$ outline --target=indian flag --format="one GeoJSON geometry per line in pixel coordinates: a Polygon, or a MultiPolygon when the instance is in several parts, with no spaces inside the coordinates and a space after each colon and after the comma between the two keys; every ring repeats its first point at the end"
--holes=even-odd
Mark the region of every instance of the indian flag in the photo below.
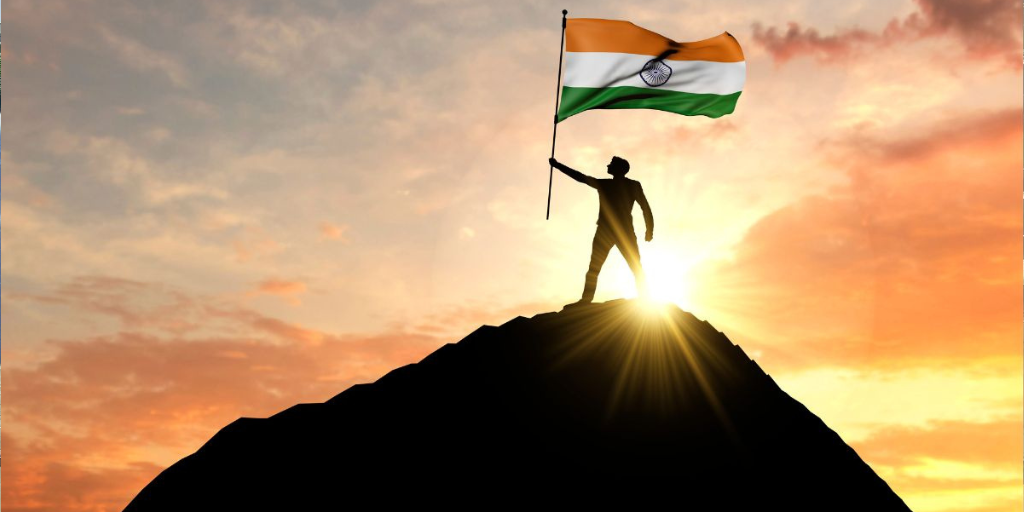
{"type": "Polygon", "coordinates": [[[654,109],[685,115],[700,115],[716,118],[733,112],[745,81],[745,62],[741,48],[733,36],[726,32],[706,40],[680,43],[625,21],[594,19],[568,19],[566,27],[565,60],[565,74],[557,120],[561,121],[581,112],[592,109],[654,109]]]}

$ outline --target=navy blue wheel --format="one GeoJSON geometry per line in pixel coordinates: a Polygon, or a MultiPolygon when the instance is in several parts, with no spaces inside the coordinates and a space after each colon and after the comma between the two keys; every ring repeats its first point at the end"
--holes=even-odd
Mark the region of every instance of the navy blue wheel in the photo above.
{"type": "Polygon", "coordinates": [[[663,85],[668,81],[672,73],[672,68],[667,65],[661,60],[653,59],[646,63],[640,73],[641,78],[648,86],[657,87],[663,85]]]}

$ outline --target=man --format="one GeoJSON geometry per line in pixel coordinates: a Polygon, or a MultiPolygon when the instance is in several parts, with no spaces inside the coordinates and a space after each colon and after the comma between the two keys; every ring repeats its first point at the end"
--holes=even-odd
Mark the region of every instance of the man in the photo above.
{"type": "Polygon", "coordinates": [[[591,303],[595,294],[598,276],[612,246],[616,246],[629,265],[634,275],[638,294],[644,298],[647,294],[646,283],[641,264],[636,236],[633,230],[632,210],[634,202],[639,203],[643,213],[646,226],[645,240],[649,242],[653,237],[653,214],[639,182],[624,177],[629,170],[629,164],[625,159],[615,156],[607,166],[607,172],[614,177],[610,179],[598,179],[583,174],[550,157],[549,163],[571,178],[596,189],[599,193],[600,209],[595,236],[593,242],[590,267],[586,275],[584,291],[581,299],[577,304],[591,303]]]}

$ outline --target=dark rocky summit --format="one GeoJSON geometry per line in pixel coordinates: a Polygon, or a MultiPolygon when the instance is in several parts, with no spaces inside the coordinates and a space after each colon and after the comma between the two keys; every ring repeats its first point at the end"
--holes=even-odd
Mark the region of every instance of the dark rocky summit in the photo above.
{"type": "Polygon", "coordinates": [[[353,386],[325,403],[297,405],[267,419],[242,418],[224,428],[197,451],[167,469],[142,490],[125,510],[327,510],[372,506],[450,506],[482,509],[510,505],[540,507],[552,504],[626,506],[631,509],[668,505],[685,510],[879,511],[908,510],[905,504],[843,440],[805,407],[781,390],[746,354],[712,326],[673,306],[651,313],[631,301],[620,300],[513,320],[499,327],[483,326],[458,343],[446,345],[416,364],[395,369],[375,383],[353,386]]]}

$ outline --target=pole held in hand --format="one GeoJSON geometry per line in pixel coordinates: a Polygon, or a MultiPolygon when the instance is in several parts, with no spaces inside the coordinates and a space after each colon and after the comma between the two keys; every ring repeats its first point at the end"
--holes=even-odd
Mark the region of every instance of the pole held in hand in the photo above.
{"type": "MultiPolygon", "coordinates": [[[[559,59],[558,74],[556,84],[556,97],[552,139],[551,158],[555,157],[555,145],[557,132],[558,118],[558,111],[560,96],[561,85],[560,85],[564,48],[567,10],[563,9],[562,26],[559,59]]],[[[553,165],[549,169],[549,186],[547,204],[546,220],[550,219],[551,200],[553,180],[553,165]]]]}

